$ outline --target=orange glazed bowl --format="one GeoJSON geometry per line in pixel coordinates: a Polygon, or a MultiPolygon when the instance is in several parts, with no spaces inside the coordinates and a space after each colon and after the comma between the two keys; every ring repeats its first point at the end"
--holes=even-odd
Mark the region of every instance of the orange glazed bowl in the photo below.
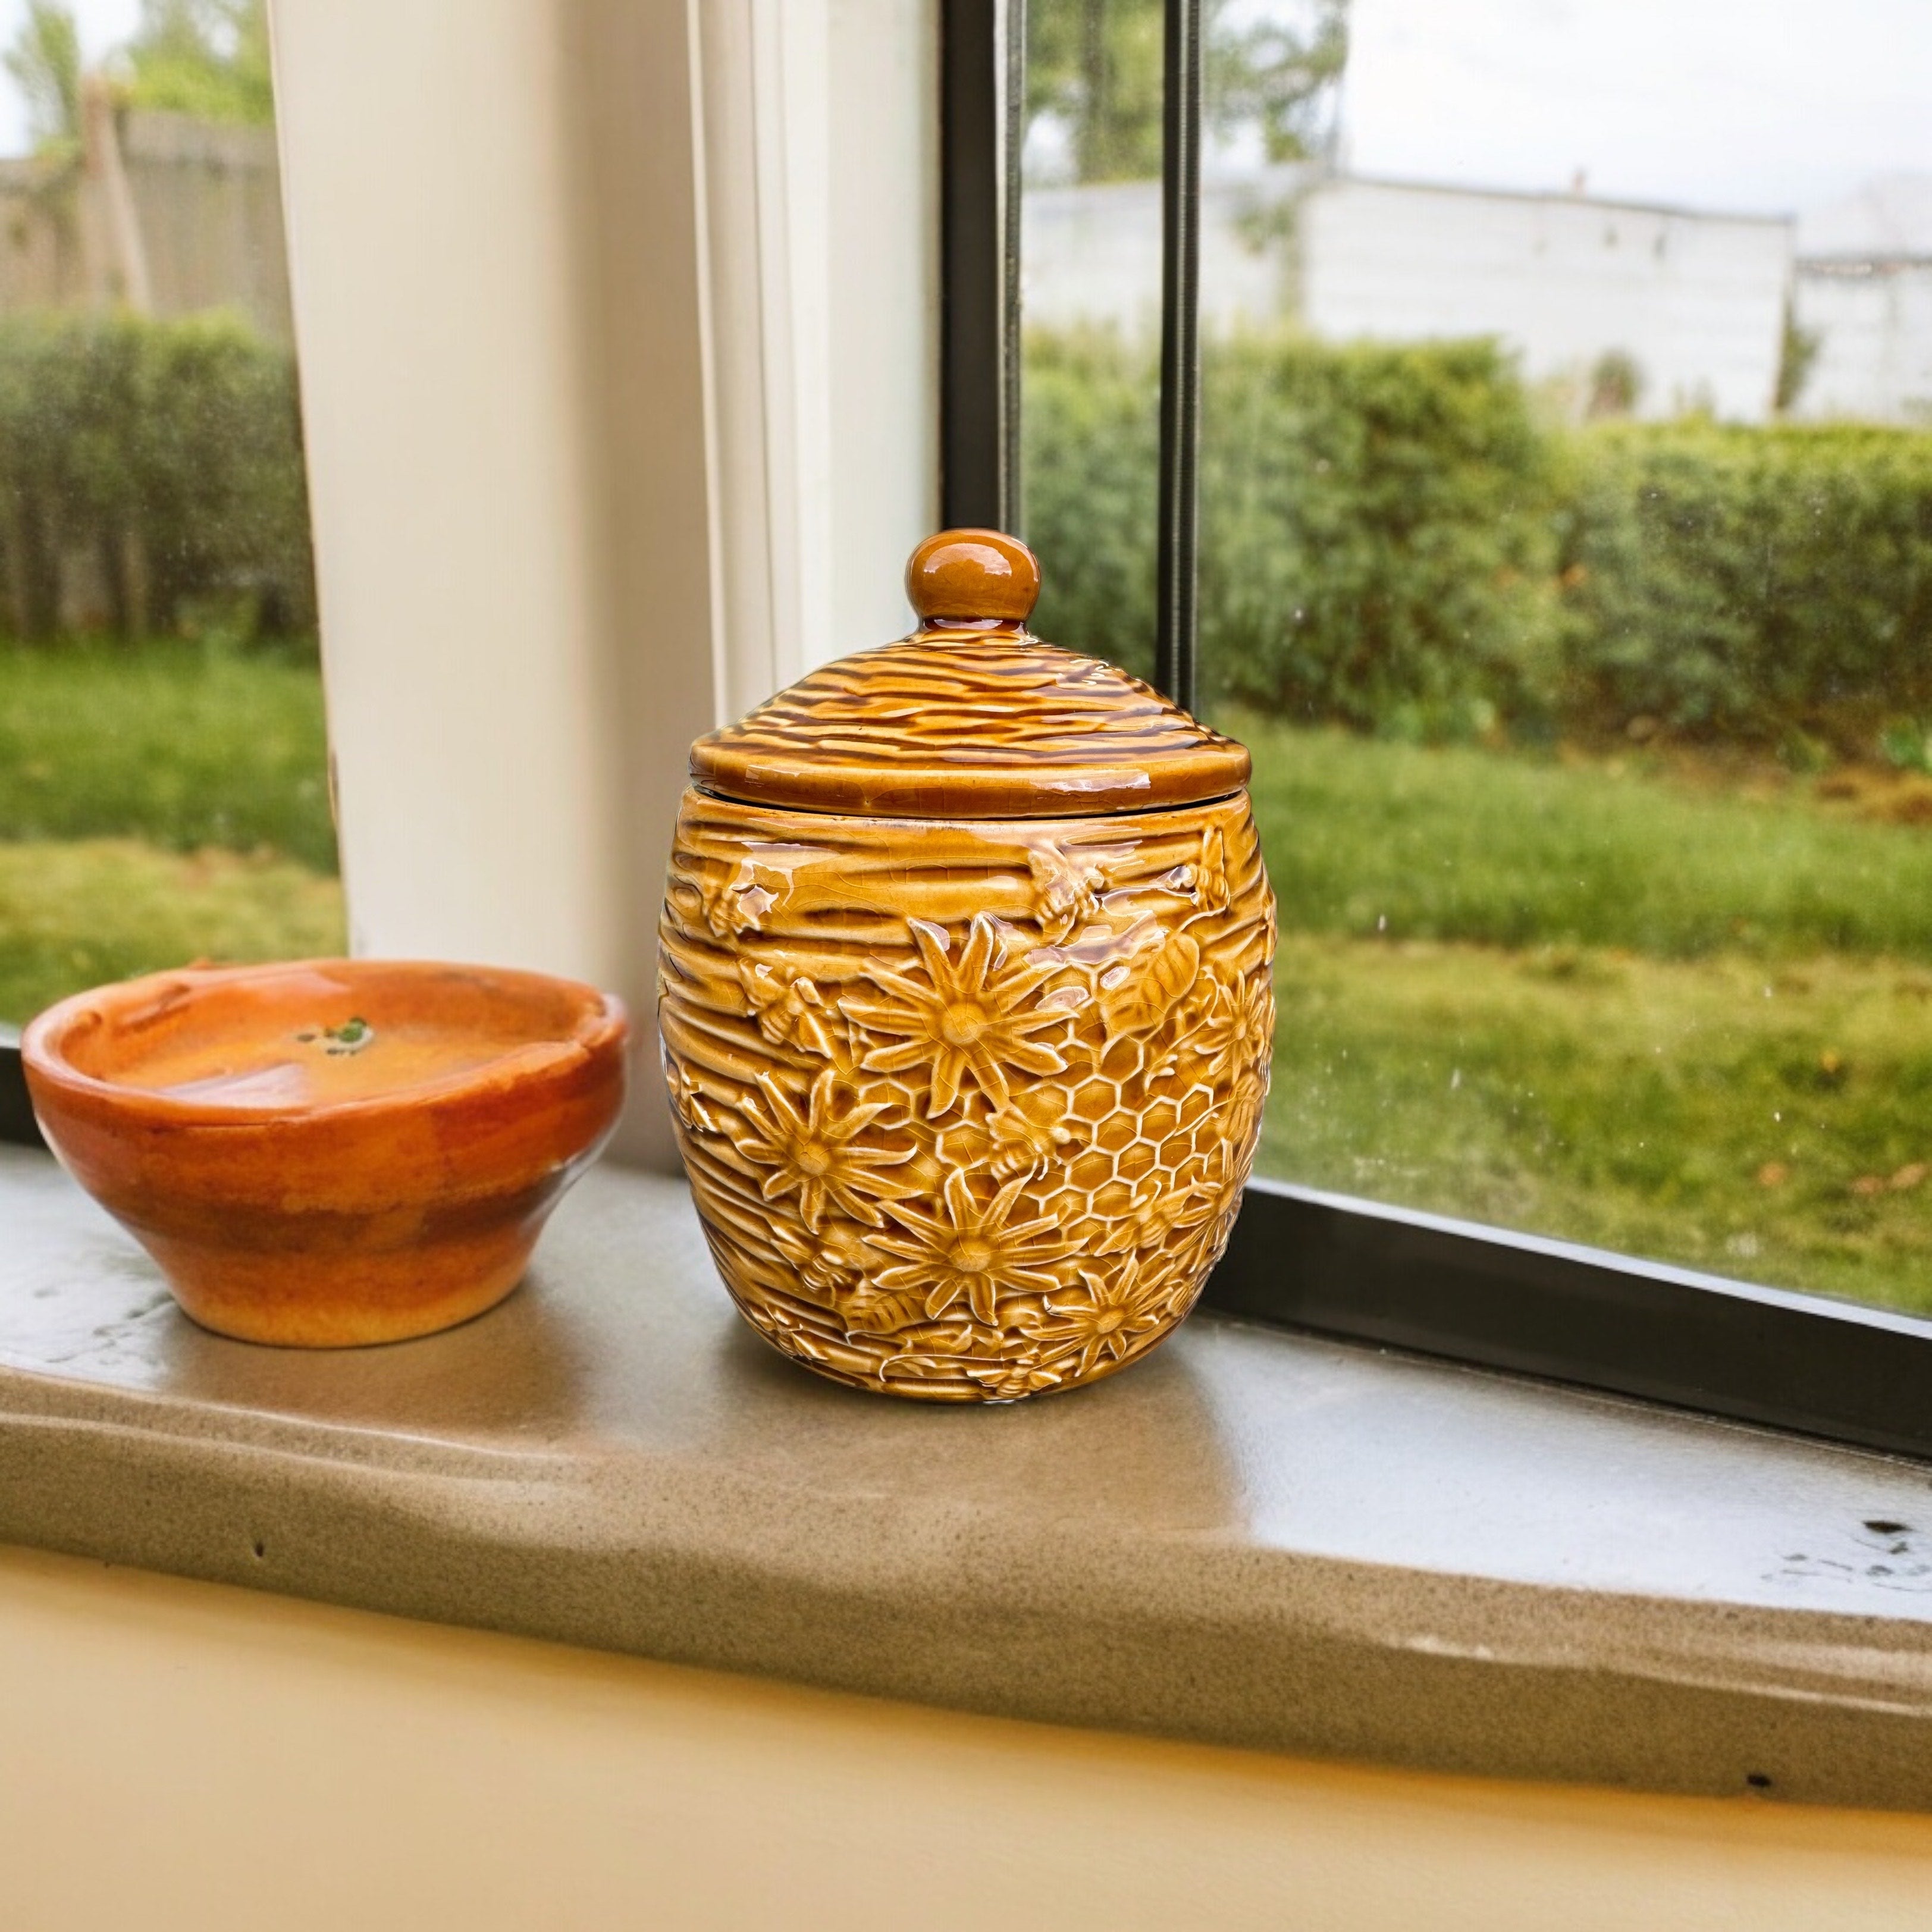
{"type": "Polygon", "coordinates": [[[586,986],[530,973],[424,963],[328,961],[163,973],[73,997],[44,1013],[26,1029],[21,1046],[34,1107],[44,1134],[67,1170],[154,1257],[184,1311],[206,1328],[246,1340],[313,1348],[385,1342],[432,1333],[483,1312],[516,1287],[548,1213],[609,1137],[623,1101],[628,1022],[621,1004],[586,986]]]}

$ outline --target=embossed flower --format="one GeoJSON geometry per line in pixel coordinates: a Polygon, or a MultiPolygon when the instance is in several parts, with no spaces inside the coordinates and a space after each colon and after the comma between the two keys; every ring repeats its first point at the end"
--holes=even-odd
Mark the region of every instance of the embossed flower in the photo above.
{"type": "Polygon", "coordinates": [[[978,1322],[997,1327],[998,1297],[1001,1292],[1033,1295],[1058,1289],[1061,1281],[1054,1266],[1074,1251],[1076,1244],[1049,1217],[1016,1222],[1012,1219],[1025,1184],[1023,1178],[1009,1181],[983,1208],[975,1203],[966,1173],[956,1169],[946,1178],[940,1214],[930,1214],[904,1201],[887,1204],[887,1212],[908,1231],[904,1235],[883,1234],[874,1238],[874,1245],[899,1258],[877,1276],[874,1286],[881,1294],[920,1296],[927,1319],[935,1319],[963,1299],[978,1322]]]}
{"type": "Polygon", "coordinates": [[[1188,1050],[1202,1055],[1217,1070],[1232,1058],[1246,1064],[1266,1059],[1271,1052],[1275,1010],[1272,988],[1264,976],[1245,973],[1235,980],[1204,980],[1189,1018],[1191,1024],[1175,1051],[1188,1050]]]}
{"type": "Polygon", "coordinates": [[[1255,1059],[1264,1060],[1271,1057],[1276,1017],[1276,1004],[1271,982],[1267,974],[1244,974],[1233,995],[1240,1046],[1245,1052],[1255,1059]]]}
{"type": "Polygon", "coordinates": [[[1064,1071],[1063,1056],[1031,1036],[1066,1022],[1064,1006],[1024,1004],[1054,968],[1009,962],[991,917],[976,915],[965,944],[955,961],[943,928],[916,918],[909,922],[926,976],[926,984],[884,966],[874,965],[870,974],[883,998],[846,995],[838,1004],[847,1018],[892,1040],[866,1053],[861,1064],[866,1070],[891,1072],[930,1068],[930,1113],[940,1118],[957,1105],[968,1074],[997,1110],[1008,1106],[1012,1070],[1042,1076],[1064,1071]]]}
{"type": "Polygon", "coordinates": [[[1024,1332],[1042,1346],[1047,1360],[1066,1368],[1071,1357],[1071,1372],[1084,1376],[1103,1360],[1122,1360],[1139,1341],[1160,1328],[1168,1316],[1171,1287],[1167,1282],[1142,1280],[1140,1257],[1130,1254],[1112,1274],[1105,1276],[1082,1270],[1079,1287],[1056,1292],[1046,1298],[1042,1312],[1024,1320],[1024,1332]]]}
{"type": "Polygon", "coordinates": [[[1203,1223],[1230,1216],[1238,1208],[1246,1180],[1250,1151],[1244,1142],[1230,1136],[1223,1130],[1210,1140],[1198,1162],[1190,1166],[1198,1168],[1191,1183],[1204,1192],[1210,1209],[1203,1223]]]}
{"type": "Polygon", "coordinates": [[[814,1082],[803,1112],[770,1074],[759,1076],[764,1110],[749,1105],[741,1109],[746,1130],[732,1137],[740,1154],[754,1166],[768,1169],[760,1190],[767,1201],[798,1194],[801,1216],[808,1230],[818,1232],[829,1202],[853,1220],[878,1226],[881,1218],[874,1202],[902,1192],[905,1184],[888,1171],[907,1160],[911,1149],[866,1148],[854,1144],[855,1137],[887,1108],[884,1102],[848,1105],[841,1112],[836,1072],[828,1069],[814,1082]]]}

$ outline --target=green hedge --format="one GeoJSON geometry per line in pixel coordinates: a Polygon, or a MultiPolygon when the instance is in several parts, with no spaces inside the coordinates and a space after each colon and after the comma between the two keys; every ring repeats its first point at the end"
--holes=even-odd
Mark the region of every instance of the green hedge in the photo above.
{"type": "Polygon", "coordinates": [[[60,628],[62,565],[89,557],[107,597],[107,628],[124,635],[190,628],[198,616],[284,637],[314,629],[313,579],[293,358],[226,316],[168,321],[48,314],[0,317],[0,626],[32,638],[60,628]]]}
{"type": "Polygon", "coordinates": [[[1647,714],[1686,733],[1761,737],[1796,731],[1867,740],[1892,718],[1932,716],[1932,434],[1864,426],[1728,427],[1692,421],[1665,425],[1604,427],[1585,436],[1564,556],[1572,614],[1569,652],[1576,707],[1620,717],[1647,714]]]}
{"type": "Polygon", "coordinates": [[[1026,340],[1022,416],[1024,535],[1042,559],[1042,594],[1034,622],[1041,634],[1071,648],[1109,658],[1145,677],[1153,670],[1155,594],[1155,480],[1158,460],[1156,368],[1150,359],[1127,350],[1110,334],[1031,334],[1026,340]]]}
{"type": "MultiPolygon", "coordinates": [[[[1202,468],[1202,646],[1208,693],[1280,714],[1414,737],[1617,728],[1642,716],[1680,732],[1783,741],[1796,730],[1871,742],[1890,720],[1932,718],[1932,435],[1865,427],[1729,428],[1700,421],[1567,429],[1543,419],[1508,358],[1488,341],[1334,347],[1293,337],[1214,344],[1207,354],[1202,468]]],[[[1155,381],[1149,359],[1108,334],[1034,335],[1027,345],[1026,529],[1048,561],[1042,632],[1144,670],[1151,661],[1155,381]]]]}
{"type": "Polygon", "coordinates": [[[1495,345],[1480,341],[1432,344],[1396,355],[1362,346],[1311,352],[1244,340],[1216,355],[1204,396],[1202,620],[1223,695],[1290,716],[1330,717],[1408,734],[1453,734],[1547,710],[1557,674],[1552,460],[1523,392],[1495,345]]]}

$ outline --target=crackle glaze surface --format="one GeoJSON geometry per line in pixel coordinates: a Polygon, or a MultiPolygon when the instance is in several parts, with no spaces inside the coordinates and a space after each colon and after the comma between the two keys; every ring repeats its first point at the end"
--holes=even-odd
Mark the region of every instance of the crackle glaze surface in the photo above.
{"type": "Polygon", "coordinates": [[[1273,1028],[1274,908],[1245,795],[1128,817],[905,823],[740,805],[692,789],[683,797],[661,937],[660,1024],[679,1136],[712,1253],[742,1312],[779,1348],[835,1380],[906,1396],[958,1401],[1008,1400],[1096,1379],[1150,1350],[1187,1314],[1226,1240],[1258,1138],[1273,1028]]]}
{"type": "Polygon", "coordinates": [[[1180,711],[1151,687],[1114,664],[1052,646],[1016,626],[976,634],[932,628],[819,668],[743,718],[694,745],[690,776],[709,791],[749,802],[809,809],[924,818],[1008,818],[1156,809],[1232,794],[1246,784],[1252,764],[1246,749],[1180,711]]]}

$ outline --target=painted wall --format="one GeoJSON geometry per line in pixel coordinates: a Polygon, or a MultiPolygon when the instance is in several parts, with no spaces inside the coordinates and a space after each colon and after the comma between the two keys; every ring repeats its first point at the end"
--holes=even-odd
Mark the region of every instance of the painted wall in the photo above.
{"type": "Polygon", "coordinates": [[[1792,244],[1788,222],[1676,213],[1561,196],[1487,195],[1344,181],[1311,196],[1304,213],[1304,304],[1308,326],[1324,336],[1400,340],[1497,334],[1519,350],[1531,378],[1585,380],[1599,356],[1617,350],[1634,358],[1644,379],[1638,414],[1662,417],[1701,406],[1727,419],[1756,422],[1769,416],[1774,400],[1792,244]]]}
{"type": "Polygon", "coordinates": [[[1820,346],[1793,413],[1813,420],[1846,417],[1932,427],[1932,260],[1798,264],[1794,309],[1799,326],[1816,334],[1820,346]]]}
{"type": "Polygon", "coordinates": [[[945,1714],[415,1624],[19,1551],[0,1551],[0,1922],[20,1932],[1918,1932],[1932,1892],[1932,1820],[1798,1810],[1757,1802],[1667,1800],[1358,1771],[945,1714]]]}
{"type": "Polygon", "coordinates": [[[358,952],[518,964],[591,980],[625,996],[640,1022],[622,1157],[675,1166],[650,1022],[664,870],[691,740],[826,657],[887,640],[910,623],[900,583],[907,554],[937,514],[935,160],[932,111],[936,0],[273,0],[278,124],[315,538],[322,656],[352,943],[358,952]]]}
{"type": "MultiPolygon", "coordinates": [[[[1773,407],[1792,253],[1790,222],[1675,212],[1563,196],[1504,194],[1342,179],[1312,188],[1292,168],[1210,184],[1203,190],[1202,284],[1204,320],[1212,329],[1265,325],[1291,314],[1328,340],[1404,340],[1495,334],[1516,352],[1532,380],[1570,382],[1582,396],[1598,358],[1612,350],[1634,357],[1644,378],[1639,415],[1664,417],[1698,406],[1737,421],[1764,421],[1773,407]]],[[[1149,182],[1042,188],[1028,193],[1024,208],[1025,314],[1041,324],[1108,322],[1130,332],[1157,328],[1160,286],[1159,185],[1149,182]]]]}

